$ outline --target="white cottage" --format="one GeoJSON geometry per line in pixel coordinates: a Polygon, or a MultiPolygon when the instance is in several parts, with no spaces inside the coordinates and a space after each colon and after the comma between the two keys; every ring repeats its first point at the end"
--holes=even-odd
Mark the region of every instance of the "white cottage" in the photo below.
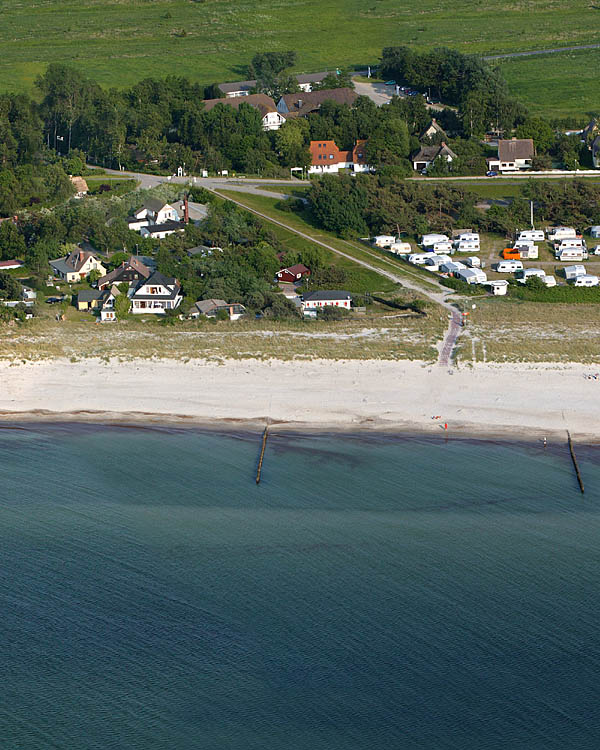
{"type": "Polygon", "coordinates": [[[183,298],[180,285],[177,279],[165,276],[157,271],[152,274],[148,279],[141,280],[137,286],[130,291],[129,295],[132,303],[131,312],[135,314],[151,313],[156,314],[164,314],[166,310],[178,308],[183,298]]]}

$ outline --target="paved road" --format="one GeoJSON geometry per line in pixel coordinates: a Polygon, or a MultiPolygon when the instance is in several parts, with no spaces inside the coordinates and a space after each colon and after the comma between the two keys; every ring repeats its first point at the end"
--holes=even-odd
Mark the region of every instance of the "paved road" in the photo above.
{"type": "Polygon", "coordinates": [[[571,51],[594,49],[600,49],[600,43],[593,43],[595,44],[580,45],[557,48],[545,49],[519,52],[499,54],[498,55],[486,56],[483,59],[490,61],[501,59],[516,58],[520,57],[533,56],[547,54],[552,54],[571,51]]]}

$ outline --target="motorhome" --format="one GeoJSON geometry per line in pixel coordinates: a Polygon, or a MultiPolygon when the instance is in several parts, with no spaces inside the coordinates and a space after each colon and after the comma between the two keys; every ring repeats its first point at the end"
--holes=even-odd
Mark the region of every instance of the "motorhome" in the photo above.
{"type": "Polygon", "coordinates": [[[577,265],[566,266],[564,269],[565,278],[568,280],[573,280],[580,276],[586,275],[586,269],[584,265],[577,264],[577,265]]]}
{"type": "Polygon", "coordinates": [[[594,287],[599,285],[600,281],[599,277],[597,275],[593,275],[585,274],[587,275],[578,276],[574,281],[574,286],[581,287],[594,287]]]}
{"type": "Polygon", "coordinates": [[[544,270],[540,268],[528,268],[521,271],[520,270],[517,274],[518,281],[523,284],[525,284],[529,278],[537,277],[543,279],[546,275],[544,270]]]}
{"type": "Polygon", "coordinates": [[[492,267],[496,272],[505,273],[509,273],[518,271],[523,269],[523,265],[522,261],[518,260],[505,260],[499,262],[492,267]]]}
{"type": "Polygon", "coordinates": [[[396,237],[388,235],[381,235],[373,237],[373,243],[376,247],[383,248],[388,248],[396,242],[396,237]]]}
{"type": "Polygon", "coordinates": [[[559,261],[563,262],[568,261],[581,261],[586,260],[588,256],[586,251],[581,248],[565,248],[557,253],[556,257],[559,261]]]}
{"type": "Polygon", "coordinates": [[[394,242],[389,248],[390,251],[395,254],[400,254],[411,253],[412,249],[411,245],[407,242],[394,242]]]}
{"type": "Polygon", "coordinates": [[[484,284],[487,280],[487,276],[484,271],[479,269],[467,268],[465,269],[460,269],[454,273],[455,277],[469,284],[484,284]]]}
{"type": "Polygon", "coordinates": [[[562,239],[571,238],[577,238],[577,233],[575,229],[570,227],[552,227],[547,229],[547,237],[550,242],[555,242],[562,239]]]}
{"type": "Polygon", "coordinates": [[[431,253],[413,253],[408,256],[408,262],[412,264],[420,265],[424,265],[426,263],[427,259],[431,257],[431,253]]]}
{"type": "Polygon", "coordinates": [[[541,241],[545,240],[545,234],[543,230],[537,230],[526,230],[520,231],[517,237],[517,242],[521,243],[529,240],[533,242],[537,241],[541,241]]]}
{"type": "Polygon", "coordinates": [[[419,244],[424,248],[427,247],[433,247],[436,243],[445,242],[449,242],[449,238],[445,235],[439,234],[426,234],[423,235],[419,244]]]}

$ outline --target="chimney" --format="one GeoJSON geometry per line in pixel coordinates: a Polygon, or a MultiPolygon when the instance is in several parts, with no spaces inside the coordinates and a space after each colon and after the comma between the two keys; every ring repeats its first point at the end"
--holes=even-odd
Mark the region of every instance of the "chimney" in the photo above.
{"type": "Polygon", "coordinates": [[[189,223],[189,211],[188,194],[186,194],[184,198],[184,223],[187,224],[189,223]]]}
{"type": "Polygon", "coordinates": [[[297,107],[298,109],[302,108],[303,104],[303,100],[301,99],[299,99],[297,103],[297,107]]]}

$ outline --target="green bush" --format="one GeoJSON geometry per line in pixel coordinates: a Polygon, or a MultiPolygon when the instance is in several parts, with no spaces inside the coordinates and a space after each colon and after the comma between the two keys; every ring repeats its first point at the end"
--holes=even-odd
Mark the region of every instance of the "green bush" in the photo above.
{"type": "Polygon", "coordinates": [[[531,286],[514,283],[509,283],[509,288],[508,293],[511,298],[525,301],[559,303],[600,303],[600,287],[588,287],[560,286],[540,289],[532,288],[531,286]]]}
{"type": "Polygon", "coordinates": [[[465,295],[479,295],[484,294],[486,290],[480,284],[470,284],[454,277],[450,277],[448,278],[441,278],[440,283],[445,286],[465,295]]]}

